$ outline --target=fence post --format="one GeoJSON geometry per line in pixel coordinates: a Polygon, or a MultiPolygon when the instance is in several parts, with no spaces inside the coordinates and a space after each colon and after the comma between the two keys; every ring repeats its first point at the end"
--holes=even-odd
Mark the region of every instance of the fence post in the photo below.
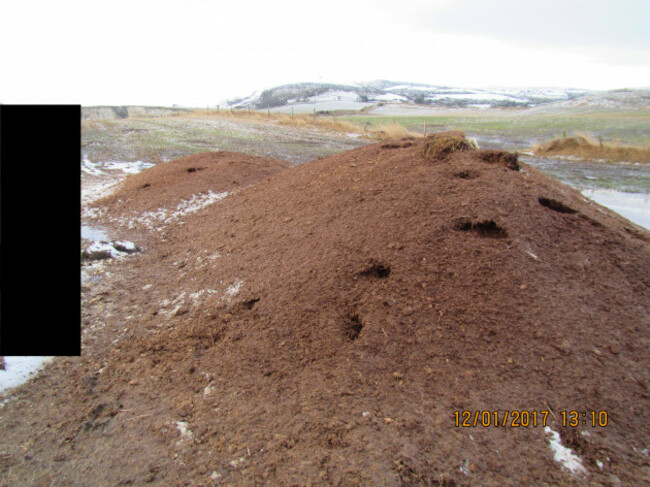
{"type": "Polygon", "coordinates": [[[424,137],[426,137],[427,133],[427,122],[425,119],[424,124],[424,137]]]}
{"type": "Polygon", "coordinates": [[[294,117],[294,107],[292,106],[291,108],[292,112],[291,111],[292,115],[292,120],[294,117]]]}

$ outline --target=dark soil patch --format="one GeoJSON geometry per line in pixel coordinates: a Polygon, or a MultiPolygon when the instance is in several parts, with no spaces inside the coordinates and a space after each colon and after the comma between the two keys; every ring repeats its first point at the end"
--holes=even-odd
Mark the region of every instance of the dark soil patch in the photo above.
{"type": "Polygon", "coordinates": [[[351,341],[356,340],[359,336],[363,328],[363,326],[358,315],[356,314],[352,314],[347,318],[344,328],[344,333],[347,339],[351,341]]]}

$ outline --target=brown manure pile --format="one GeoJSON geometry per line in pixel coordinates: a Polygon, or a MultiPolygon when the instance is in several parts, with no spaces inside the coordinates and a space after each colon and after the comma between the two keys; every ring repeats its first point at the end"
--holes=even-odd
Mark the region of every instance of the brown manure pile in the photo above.
{"type": "Polygon", "coordinates": [[[544,143],[536,145],[533,149],[534,153],[539,156],[551,156],[556,155],[577,157],[583,159],[603,159],[611,161],[621,161],[650,163],[650,146],[643,147],[625,146],[615,143],[607,142],[603,142],[586,135],[577,135],[568,137],[556,138],[544,143]]]}
{"type": "Polygon", "coordinates": [[[95,218],[108,215],[112,223],[133,229],[144,226],[156,231],[171,217],[194,211],[211,202],[271,176],[290,167],[290,163],[281,160],[223,151],[200,153],[160,164],[134,175],[122,181],[117,191],[93,204],[98,211],[95,218]]]}
{"type": "Polygon", "coordinates": [[[650,249],[648,233],[525,164],[513,164],[513,154],[465,149],[432,154],[425,149],[434,137],[367,146],[297,166],[225,198],[166,230],[166,240],[127,261],[116,298],[123,310],[105,321],[117,331],[87,351],[79,362],[60,362],[3,409],[0,442],[11,465],[0,472],[18,485],[45,472],[55,485],[313,485],[364,486],[641,485],[650,482],[648,451],[650,434],[650,249]],[[24,467],[22,446],[35,427],[20,423],[25,414],[38,429],[30,467],[24,467]]]}

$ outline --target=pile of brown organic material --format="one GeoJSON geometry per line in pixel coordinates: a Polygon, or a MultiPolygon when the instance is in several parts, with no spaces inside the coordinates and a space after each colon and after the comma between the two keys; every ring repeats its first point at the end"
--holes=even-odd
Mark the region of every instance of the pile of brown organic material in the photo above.
{"type": "Polygon", "coordinates": [[[3,409],[0,442],[7,459],[0,475],[6,484],[25,485],[43,478],[55,485],[323,485],[351,486],[642,485],[650,482],[648,451],[650,434],[650,296],[649,233],[523,163],[507,152],[461,150],[427,158],[429,138],[362,147],[286,170],[183,218],[184,224],[167,226],[165,240],[115,265],[113,287],[89,299],[84,309],[89,317],[85,352],[81,360],[59,360],[3,409]],[[482,412],[538,411],[538,427],[457,427],[456,414],[482,412]],[[562,426],[562,411],[608,412],[608,426],[562,426]],[[541,411],[549,411],[543,428],[541,411]]]}
{"type": "Polygon", "coordinates": [[[182,216],[231,193],[242,189],[290,167],[290,163],[281,160],[223,151],[225,152],[206,152],[159,164],[147,170],[131,176],[122,181],[117,191],[91,205],[100,211],[91,212],[89,220],[105,217],[113,224],[132,229],[145,226],[150,230],[161,229],[175,215],[182,216]]]}
{"type": "Polygon", "coordinates": [[[586,135],[577,135],[573,136],[556,138],[542,144],[536,145],[533,149],[534,153],[539,156],[570,156],[582,159],[602,159],[610,161],[620,161],[650,163],[650,146],[640,147],[621,145],[617,143],[605,142],[598,140],[586,135]]]}

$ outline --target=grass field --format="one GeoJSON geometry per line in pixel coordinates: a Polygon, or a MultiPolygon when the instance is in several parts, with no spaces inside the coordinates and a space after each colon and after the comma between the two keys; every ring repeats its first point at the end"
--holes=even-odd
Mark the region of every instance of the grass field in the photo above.
{"type": "Polygon", "coordinates": [[[280,123],[235,117],[219,117],[207,116],[156,118],[133,118],[113,120],[82,121],[82,149],[84,156],[93,161],[107,161],[111,160],[130,161],[138,160],[155,163],[206,151],[230,151],[277,158],[299,163],[353,148],[369,142],[348,136],[341,132],[333,132],[308,126],[303,127],[280,123]]]}
{"type": "Polygon", "coordinates": [[[603,140],[612,141],[618,140],[626,144],[644,144],[650,140],[650,111],[617,111],[558,113],[537,113],[530,110],[476,110],[474,111],[460,111],[428,116],[381,116],[363,115],[342,117],[346,120],[361,126],[371,127],[383,124],[398,123],[411,131],[422,133],[425,120],[428,132],[456,129],[465,131],[467,135],[499,144],[508,149],[526,149],[533,145],[566,134],[571,135],[577,132],[587,133],[594,137],[602,136],[603,140]]]}
{"type": "MultiPolygon", "coordinates": [[[[568,113],[537,113],[532,110],[447,110],[425,116],[376,116],[365,114],[325,117],[279,115],[251,112],[221,113],[198,111],[174,117],[136,118],[113,120],[82,121],[82,143],[84,156],[93,161],[142,161],[156,163],[200,152],[224,150],[278,158],[295,163],[300,163],[375,142],[378,137],[402,137],[411,133],[422,133],[425,120],[429,133],[443,130],[456,129],[465,131],[467,136],[476,138],[482,148],[525,150],[554,138],[579,132],[590,134],[596,141],[600,135],[604,143],[617,140],[629,145],[642,145],[650,140],[650,112],[641,110],[588,112],[578,110],[568,113]]],[[[633,167],[628,164],[604,164],[545,158],[529,158],[531,162],[569,184],[583,188],[608,188],[644,194],[650,193],[650,167],[633,167]]]]}

